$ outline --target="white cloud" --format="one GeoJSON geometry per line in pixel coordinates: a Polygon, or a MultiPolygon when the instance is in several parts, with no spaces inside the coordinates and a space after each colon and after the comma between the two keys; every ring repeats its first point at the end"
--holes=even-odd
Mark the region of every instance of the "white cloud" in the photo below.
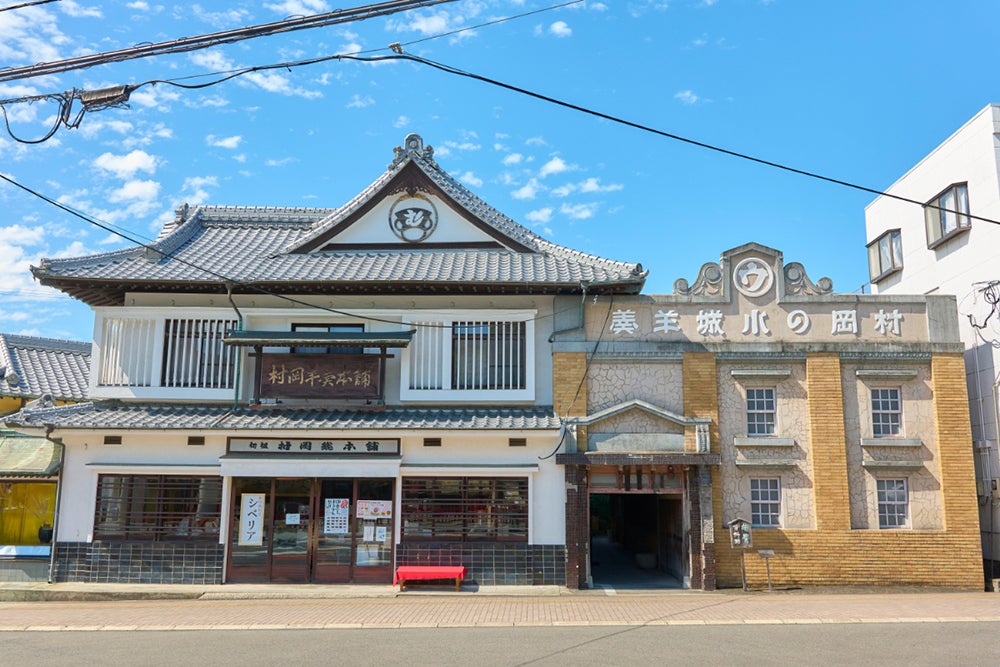
{"type": "Polygon", "coordinates": [[[571,37],[572,33],[571,28],[563,21],[556,21],[549,26],[549,32],[556,37],[561,38],[571,37]]]}
{"type": "Polygon", "coordinates": [[[290,157],[279,159],[269,159],[264,162],[265,166],[272,167],[280,167],[290,163],[294,161],[294,158],[290,157]]]}
{"type": "Polygon", "coordinates": [[[520,164],[523,160],[524,156],[519,153],[511,153],[503,157],[502,164],[509,166],[520,164]]]}
{"type": "Polygon", "coordinates": [[[130,96],[129,102],[147,108],[154,108],[161,111],[169,111],[168,103],[176,101],[181,98],[181,94],[172,89],[160,87],[147,86],[133,92],[130,96]]]}
{"type": "Polygon", "coordinates": [[[702,99],[691,90],[678,91],[673,97],[686,105],[693,105],[699,102],[702,99]]]}
{"type": "Polygon", "coordinates": [[[58,29],[56,15],[41,6],[18,11],[4,12],[0,21],[0,60],[7,66],[55,61],[61,59],[62,55],[58,47],[68,45],[69,39],[58,29]]]}
{"type": "Polygon", "coordinates": [[[538,223],[546,223],[550,221],[554,210],[550,207],[544,207],[544,208],[531,211],[525,216],[528,221],[538,223]]]}
{"type": "Polygon", "coordinates": [[[242,142],[243,138],[241,135],[236,135],[228,137],[217,137],[214,135],[208,135],[206,138],[206,143],[211,146],[229,149],[235,149],[239,147],[242,142]]]}
{"type": "Polygon", "coordinates": [[[126,3],[126,6],[130,9],[136,10],[137,11],[146,12],[150,10],[150,7],[148,3],[142,0],[136,0],[138,1],[126,3]]]}
{"type": "Polygon", "coordinates": [[[205,188],[218,186],[218,179],[213,176],[206,176],[202,177],[190,177],[185,180],[182,187],[182,192],[185,193],[185,201],[190,204],[195,205],[203,204],[208,200],[210,195],[205,188]]]}
{"type": "Polygon", "coordinates": [[[354,94],[351,99],[351,101],[345,106],[348,108],[365,108],[376,103],[374,99],[367,95],[363,97],[358,94],[354,94]]]}
{"type": "Polygon", "coordinates": [[[539,177],[544,178],[553,175],[576,169],[576,167],[568,164],[558,156],[552,158],[545,164],[541,168],[539,172],[539,177]]]}
{"type": "Polygon", "coordinates": [[[547,146],[546,141],[541,137],[531,137],[525,140],[525,144],[529,146],[547,146]]]}
{"type": "Polygon", "coordinates": [[[527,200],[534,199],[543,188],[536,179],[531,179],[530,181],[520,188],[511,193],[511,196],[518,200],[527,200]]]}
{"type": "Polygon", "coordinates": [[[552,190],[552,194],[557,197],[565,197],[577,192],[585,194],[613,192],[622,190],[624,186],[620,184],[601,185],[598,178],[592,177],[581,182],[565,184],[552,190]]]}
{"type": "Polygon", "coordinates": [[[191,6],[191,10],[196,18],[202,21],[218,28],[229,28],[250,23],[251,15],[247,10],[241,9],[234,9],[226,11],[216,12],[205,11],[201,6],[196,4],[191,6]]]}
{"type": "Polygon", "coordinates": [[[470,186],[475,187],[479,187],[483,185],[483,180],[475,176],[472,171],[467,171],[459,176],[459,180],[463,183],[470,186]]]}
{"type": "Polygon", "coordinates": [[[459,151],[476,151],[481,149],[481,145],[473,142],[467,141],[461,143],[453,141],[445,141],[443,145],[445,147],[459,151]]]}
{"type": "Polygon", "coordinates": [[[319,13],[323,13],[329,11],[329,5],[323,0],[284,0],[283,2],[271,4],[265,4],[265,7],[277,13],[283,17],[296,16],[304,16],[319,13]]]}
{"type": "Polygon", "coordinates": [[[140,171],[152,174],[156,171],[158,159],[142,150],[135,150],[125,155],[115,155],[109,152],[103,154],[94,160],[93,165],[114,175],[119,178],[126,179],[132,178],[136,173],[140,171]]]}
{"type": "Polygon", "coordinates": [[[102,13],[99,7],[84,7],[74,0],[62,0],[58,6],[61,11],[67,15],[74,18],[102,18],[102,13]]]}
{"type": "Polygon", "coordinates": [[[588,219],[592,217],[596,214],[597,204],[593,203],[585,204],[569,204],[565,203],[560,206],[560,213],[568,217],[579,220],[588,219]]]}
{"type": "Polygon", "coordinates": [[[150,202],[158,197],[160,187],[160,183],[152,180],[129,180],[122,187],[109,193],[108,200],[113,203],[121,203],[130,202],[137,203],[150,202]]]}
{"type": "Polygon", "coordinates": [[[399,129],[409,126],[411,122],[410,118],[404,115],[401,115],[394,121],[393,126],[394,128],[399,129]]]}
{"type": "Polygon", "coordinates": [[[15,224],[7,227],[0,227],[0,242],[21,245],[35,245],[40,243],[44,237],[44,231],[42,227],[27,227],[15,224]]]}

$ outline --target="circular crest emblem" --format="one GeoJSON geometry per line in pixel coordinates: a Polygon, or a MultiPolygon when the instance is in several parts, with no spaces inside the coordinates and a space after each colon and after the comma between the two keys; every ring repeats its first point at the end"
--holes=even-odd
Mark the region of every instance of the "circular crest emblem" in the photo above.
{"type": "Polygon", "coordinates": [[[419,243],[424,241],[432,235],[436,228],[438,220],[436,208],[429,199],[420,195],[403,195],[392,206],[389,213],[389,225],[395,235],[402,240],[408,243],[419,243]]]}
{"type": "Polygon", "coordinates": [[[733,270],[733,279],[734,285],[739,292],[748,297],[758,297],[763,295],[771,288],[774,278],[773,272],[768,264],[757,258],[751,258],[742,259],[733,270]]]}

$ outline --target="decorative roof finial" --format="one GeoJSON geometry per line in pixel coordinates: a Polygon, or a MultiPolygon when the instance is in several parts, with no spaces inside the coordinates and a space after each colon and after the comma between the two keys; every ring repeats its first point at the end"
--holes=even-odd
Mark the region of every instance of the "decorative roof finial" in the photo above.
{"type": "Polygon", "coordinates": [[[414,132],[406,136],[402,147],[398,146],[394,148],[394,158],[392,162],[389,166],[390,169],[397,167],[406,157],[410,156],[419,157],[429,161],[433,162],[433,149],[430,145],[425,146],[422,137],[414,132]]]}

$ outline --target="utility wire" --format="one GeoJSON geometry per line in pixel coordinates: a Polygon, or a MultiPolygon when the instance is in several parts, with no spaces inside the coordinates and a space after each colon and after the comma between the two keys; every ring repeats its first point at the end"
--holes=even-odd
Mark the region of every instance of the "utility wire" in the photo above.
{"type": "Polygon", "coordinates": [[[275,22],[163,42],[136,46],[109,52],[103,52],[52,62],[0,70],[0,83],[92,67],[103,64],[172,53],[187,52],[259,37],[362,20],[455,1],[451,0],[391,0],[383,2],[302,17],[296,17],[275,22]]]}
{"type": "MultiPolygon", "coordinates": [[[[134,237],[132,232],[124,232],[107,223],[95,219],[22,184],[0,172],[0,179],[84,221],[162,257],[171,259],[190,268],[203,272],[217,279],[225,285],[239,286],[298,305],[347,317],[369,321],[399,325],[400,321],[368,315],[363,315],[307,302],[287,295],[271,291],[257,285],[253,282],[235,279],[182,258],[173,253],[164,252],[153,245],[145,243],[134,237]]],[[[410,322],[409,327],[430,329],[451,329],[452,325],[421,323],[410,322]]],[[[576,305],[545,315],[530,318],[530,321],[538,321],[577,309],[576,305]]]]}
{"type": "Polygon", "coordinates": [[[989,223],[1000,225],[1000,221],[934,205],[832,177],[786,165],[653,128],[645,125],[564,101],[523,88],[426,59],[421,57],[403,53],[398,53],[391,56],[371,58],[361,58],[353,56],[341,56],[345,59],[370,60],[395,58],[413,61],[448,73],[482,82],[619,124],[670,139],[770,167],[872,194],[889,198],[989,223]]]}
{"type": "Polygon", "coordinates": [[[20,9],[59,1],[61,0],[36,0],[32,2],[27,2],[16,5],[8,6],[0,8],[0,12],[3,12],[20,9]]]}

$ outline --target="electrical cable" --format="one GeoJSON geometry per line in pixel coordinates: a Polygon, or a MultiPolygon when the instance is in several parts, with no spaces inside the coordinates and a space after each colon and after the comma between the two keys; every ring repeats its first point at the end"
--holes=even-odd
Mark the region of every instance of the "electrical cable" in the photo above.
{"type": "Polygon", "coordinates": [[[13,5],[0,8],[0,13],[30,7],[61,1],[62,0],[33,0],[35,1],[22,3],[17,5],[13,5]]]}
{"type": "Polygon", "coordinates": [[[294,17],[280,21],[163,42],[143,45],[34,65],[0,70],[0,82],[4,82],[93,67],[99,65],[151,56],[194,51],[222,44],[229,44],[253,38],[267,36],[300,30],[352,22],[455,1],[451,0],[391,0],[389,1],[306,16],[294,17]]]}
{"type": "MultiPolygon", "coordinates": [[[[368,315],[364,315],[312,303],[266,289],[249,281],[237,280],[179,257],[173,253],[166,253],[133,237],[131,232],[126,233],[118,230],[111,224],[96,220],[20,183],[0,172],[0,179],[86,222],[158,255],[172,260],[216,278],[221,282],[239,286],[298,305],[360,320],[400,325],[400,321],[368,315]]],[[[541,321],[578,308],[576,305],[547,314],[529,318],[522,321],[541,321]]],[[[452,324],[406,323],[411,327],[429,329],[452,329],[452,324]]]]}

